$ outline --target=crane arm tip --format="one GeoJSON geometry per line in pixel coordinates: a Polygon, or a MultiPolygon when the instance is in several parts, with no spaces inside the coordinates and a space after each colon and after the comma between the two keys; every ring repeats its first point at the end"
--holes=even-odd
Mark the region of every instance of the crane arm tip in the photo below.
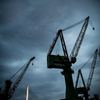
{"type": "Polygon", "coordinates": [[[35,59],[35,57],[33,57],[29,60],[31,60],[35,59]]]}

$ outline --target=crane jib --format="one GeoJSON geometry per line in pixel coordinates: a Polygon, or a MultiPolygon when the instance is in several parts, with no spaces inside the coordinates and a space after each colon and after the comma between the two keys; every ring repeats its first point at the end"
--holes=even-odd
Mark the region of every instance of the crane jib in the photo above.
{"type": "Polygon", "coordinates": [[[70,59],[74,57],[75,59],[76,57],[77,56],[82,43],[86,30],[88,25],[89,19],[89,18],[88,16],[85,20],[85,21],[82,27],[78,37],[76,41],[72,51],[70,55],[70,59]]]}

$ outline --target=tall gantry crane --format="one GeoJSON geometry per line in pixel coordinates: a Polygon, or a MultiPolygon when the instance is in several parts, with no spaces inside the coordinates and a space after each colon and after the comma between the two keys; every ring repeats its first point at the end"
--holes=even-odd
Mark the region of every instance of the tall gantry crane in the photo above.
{"type": "Polygon", "coordinates": [[[61,73],[63,76],[64,74],[66,86],[66,94],[65,99],[62,100],[82,100],[82,98],[77,96],[79,95],[77,94],[75,89],[73,85],[72,74],[73,73],[75,72],[71,69],[72,63],[73,65],[76,61],[76,58],[77,56],[81,45],[86,31],[88,25],[89,19],[89,15],[86,19],[85,17],[85,20],[83,20],[71,26],[61,30],[61,29],[57,32],[56,37],[55,37],[53,42],[51,46],[50,47],[49,51],[47,55],[47,67],[50,68],[54,68],[63,69],[63,71],[61,73]],[[81,23],[81,22],[85,21],[82,27],[78,37],[75,44],[73,49],[70,55],[70,59],[68,56],[68,54],[64,39],[62,32],[63,31],[64,31],[77,25],[81,23]],[[58,38],[59,36],[61,41],[61,42],[64,55],[64,56],[55,55],[51,55],[53,49],[55,45],[58,38]]]}
{"type": "Polygon", "coordinates": [[[16,90],[20,82],[20,83],[26,71],[28,68],[32,60],[35,59],[35,57],[32,57],[28,62],[27,64],[25,64],[25,66],[22,67],[18,72],[15,73],[10,79],[5,81],[5,87],[4,87],[4,90],[0,91],[0,100],[9,100],[12,96],[16,90]],[[10,85],[12,84],[11,80],[10,80],[14,76],[23,68],[22,72],[20,73],[19,77],[16,79],[16,81],[14,82],[13,86],[10,85]],[[24,68],[23,67],[24,67],[24,68]]]}
{"type": "MultiPolygon", "coordinates": [[[[98,49],[96,49],[94,54],[93,57],[94,55],[93,59],[90,71],[87,83],[87,87],[85,84],[83,76],[81,70],[83,67],[85,66],[81,67],[81,69],[80,69],[79,69],[76,82],[75,87],[78,94],[83,94],[83,95],[85,98],[85,100],[89,100],[88,95],[89,97],[88,92],[90,89],[91,82],[92,80],[95,67],[97,58],[97,56],[98,52],[99,54],[98,49]],[[83,87],[81,87],[77,88],[79,77],[80,74],[82,79],[83,85],[83,87]]],[[[88,62],[90,60],[89,58],[88,62]]]]}

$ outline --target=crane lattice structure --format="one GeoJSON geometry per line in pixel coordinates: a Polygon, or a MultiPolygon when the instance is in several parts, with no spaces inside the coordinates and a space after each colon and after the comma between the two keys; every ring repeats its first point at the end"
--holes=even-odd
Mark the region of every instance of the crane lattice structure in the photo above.
{"type": "MultiPolygon", "coordinates": [[[[87,83],[87,84],[86,86],[84,80],[81,70],[82,69],[84,66],[82,67],[81,68],[81,69],[80,69],[79,69],[76,82],[75,87],[78,94],[83,94],[83,95],[85,98],[85,100],[89,100],[89,99],[88,95],[89,97],[88,92],[90,90],[90,86],[92,81],[94,71],[96,63],[98,51],[98,49],[96,49],[94,54],[92,55],[94,56],[93,59],[90,71],[87,83]],[[79,75],[80,75],[82,80],[83,86],[84,87],[81,87],[77,88],[78,83],[79,79],[79,75]]],[[[88,62],[90,60],[89,58],[88,62]]],[[[87,64],[86,62],[85,66],[86,65],[87,64]]],[[[92,56],[91,55],[91,57],[92,57],[92,56]]]]}
{"type": "Polygon", "coordinates": [[[25,66],[24,66],[19,70],[8,80],[5,81],[5,85],[4,90],[0,91],[0,100],[9,100],[13,95],[16,90],[24,75],[30,64],[33,59],[35,59],[35,57],[32,57],[25,66]],[[10,79],[12,78],[22,69],[23,67],[23,69],[19,76],[14,83],[12,87],[11,85],[12,83],[10,79]]]}
{"type": "Polygon", "coordinates": [[[85,20],[83,20],[67,28],[61,30],[61,29],[57,32],[56,37],[55,37],[53,42],[51,46],[50,47],[49,51],[47,55],[47,66],[48,68],[52,68],[63,69],[63,71],[61,73],[63,76],[64,74],[66,86],[66,94],[65,99],[62,100],[82,100],[82,98],[77,96],[79,95],[77,94],[75,89],[73,85],[72,74],[73,73],[75,72],[71,69],[72,63],[73,65],[76,61],[76,58],[78,54],[80,48],[85,34],[88,24],[89,20],[89,15],[86,19],[85,17],[85,20]],[[82,22],[84,21],[84,23],[82,27],[78,37],[72,51],[70,55],[70,59],[68,56],[68,54],[64,39],[62,32],[63,31],[64,31],[75,26],[76,25],[80,24],[82,22]],[[55,45],[58,38],[59,36],[61,41],[61,42],[64,55],[64,56],[55,55],[51,55],[53,49],[55,45]]]}

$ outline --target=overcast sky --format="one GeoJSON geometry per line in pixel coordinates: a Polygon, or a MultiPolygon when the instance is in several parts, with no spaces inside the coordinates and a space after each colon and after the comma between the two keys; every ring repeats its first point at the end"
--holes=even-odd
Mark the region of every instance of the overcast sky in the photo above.
{"type": "MultiPolygon", "coordinates": [[[[90,16],[90,21],[85,36],[78,55],[77,57],[77,61],[72,67],[73,71],[74,69],[73,79],[74,85],[76,80],[78,69],[82,67],[85,63],[93,54],[98,47],[99,49],[100,43],[100,0],[0,0],[0,87],[4,86],[4,81],[8,79],[13,75],[25,64],[29,61],[31,57],[35,56],[36,58],[32,61],[35,65],[30,64],[30,65],[18,87],[13,96],[12,99],[20,100],[25,100],[26,88],[27,84],[29,84],[30,90],[29,100],[42,100],[57,100],[64,99],[65,97],[65,83],[64,76],[59,73],[63,70],[55,69],[47,69],[47,54],[51,45],[56,34],[59,29],[63,29],[79,21],[84,19],[88,16],[90,16]],[[95,27],[95,31],[91,30],[93,25],[95,27]]],[[[83,23],[71,29],[70,29],[63,32],[66,45],[68,52],[69,56],[71,52],[80,31],[83,24],[83,23]]],[[[100,59],[98,56],[95,70],[90,89],[90,97],[93,97],[93,94],[99,94],[99,98],[100,96],[100,59]]],[[[88,78],[92,62],[93,57],[90,62],[82,70],[83,76],[86,84],[88,78]]],[[[62,55],[62,49],[58,38],[58,41],[55,47],[53,52],[55,55],[58,54],[62,55]]],[[[14,82],[15,81],[19,74],[10,81],[14,82]]],[[[81,78],[78,85],[82,86],[81,82],[81,78]]]]}

